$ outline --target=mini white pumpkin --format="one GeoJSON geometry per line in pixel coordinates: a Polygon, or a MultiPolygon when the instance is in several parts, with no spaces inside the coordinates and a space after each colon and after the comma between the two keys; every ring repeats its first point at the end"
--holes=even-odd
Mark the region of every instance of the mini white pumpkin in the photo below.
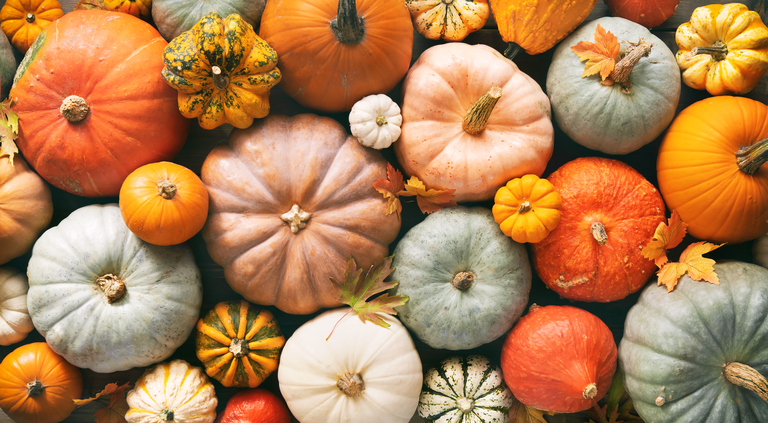
{"type": "Polygon", "coordinates": [[[127,393],[127,403],[130,408],[125,415],[126,421],[130,423],[211,423],[215,420],[218,401],[215,395],[215,390],[202,368],[192,366],[184,360],[177,359],[167,363],[160,364],[145,373],[141,376],[132,390],[127,393]]]}
{"type": "Polygon", "coordinates": [[[26,277],[11,267],[0,267],[0,345],[7,346],[22,341],[34,328],[32,321],[27,309],[27,293],[29,288],[27,282],[26,277]]]}
{"type": "Polygon", "coordinates": [[[368,95],[353,105],[349,115],[350,128],[352,133],[363,146],[379,149],[387,148],[399,138],[401,130],[402,118],[399,106],[384,94],[368,95]]]}
{"type": "Polygon", "coordinates": [[[754,241],[752,250],[753,256],[753,260],[755,263],[767,268],[768,268],[768,233],[758,238],[754,241]]]}
{"type": "Polygon", "coordinates": [[[406,423],[412,418],[417,408],[422,382],[422,365],[412,340],[404,326],[394,317],[383,314],[379,316],[391,326],[384,328],[369,322],[363,323],[358,317],[348,313],[349,307],[325,312],[304,324],[290,337],[283,348],[278,369],[280,391],[293,415],[301,422],[333,422],[340,423],[371,422],[406,423]],[[334,331],[334,326],[341,319],[334,331]],[[333,329],[332,335],[326,339],[333,329]]]}

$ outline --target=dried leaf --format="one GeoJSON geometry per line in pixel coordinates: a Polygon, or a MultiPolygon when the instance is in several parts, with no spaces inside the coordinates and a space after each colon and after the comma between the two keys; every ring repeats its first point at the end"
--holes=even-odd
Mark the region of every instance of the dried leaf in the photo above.
{"type": "Polygon", "coordinates": [[[388,180],[382,179],[378,179],[373,185],[376,190],[384,195],[384,198],[388,199],[386,215],[394,213],[400,214],[402,210],[402,206],[397,196],[404,189],[403,175],[388,163],[387,172],[388,180]]]}
{"type": "Polygon", "coordinates": [[[93,397],[86,399],[72,399],[77,408],[88,404],[103,396],[111,395],[120,391],[124,391],[125,389],[129,387],[130,382],[125,383],[125,384],[118,386],[117,383],[110,383],[105,386],[104,390],[98,393],[93,397]]]}
{"type": "MultiPolygon", "coordinates": [[[[385,328],[391,326],[376,313],[398,314],[393,308],[403,305],[408,301],[408,297],[402,296],[391,296],[384,294],[370,301],[367,300],[374,295],[393,288],[397,286],[398,282],[383,282],[392,271],[391,264],[393,256],[385,258],[379,262],[374,262],[361,282],[360,277],[363,269],[357,269],[353,256],[349,259],[343,282],[340,283],[332,278],[330,279],[339,290],[338,301],[348,305],[352,308],[349,312],[356,314],[363,323],[367,321],[385,328]]],[[[333,329],[327,339],[332,335],[333,329]]]]}
{"type": "Polygon", "coordinates": [[[73,10],[79,10],[98,9],[105,10],[106,8],[105,3],[104,5],[104,0],[81,0],[74,6],[73,10]]]}
{"type": "Polygon", "coordinates": [[[525,405],[519,401],[515,401],[513,406],[510,410],[510,423],[547,423],[543,416],[545,412],[525,405]]]}
{"type": "Polygon", "coordinates": [[[96,423],[126,423],[125,415],[129,408],[129,406],[126,399],[125,390],[121,389],[111,395],[108,406],[100,409],[95,412],[96,423]]]}
{"type": "Polygon", "coordinates": [[[655,260],[655,264],[659,267],[663,266],[668,260],[666,254],[666,250],[671,249],[679,245],[685,236],[688,225],[681,220],[677,212],[673,211],[671,218],[668,219],[668,225],[663,222],[660,222],[651,240],[643,249],[641,253],[644,257],[650,260],[655,260]]]}
{"type": "Polygon", "coordinates": [[[399,194],[403,196],[416,196],[418,205],[421,211],[428,214],[441,209],[442,208],[457,205],[453,200],[455,189],[441,190],[431,189],[427,190],[425,185],[417,177],[412,176],[405,185],[405,191],[399,194]]]}
{"type": "Polygon", "coordinates": [[[11,109],[12,102],[9,99],[0,104],[0,159],[8,154],[10,163],[13,167],[13,160],[15,153],[18,153],[18,149],[15,144],[14,140],[17,138],[18,130],[18,117],[11,109]]]}
{"type": "Polygon", "coordinates": [[[715,260],[703,257],[703,254],[707,253],[724,245],[717,245],[706,242],[698,242],[690,245],[684,250],[680,257],[680,262],[675,263],[671,262],[664,265],[658,272],[658,284],[667,286],[668,292],[672,292],[677,284],[678,279],[686,273],[694,280],[703,280],[713,284],[719,285],[719,281],[714,269],[715,260]]]}
{"type": "Polygon", "coordinates": [[[616,37],[611,32],[607,32],[602,26],[598,24],[595,33],[595,42],[583,41],[571,47],[574,53],[578,55],[580,61],[587,61],[581,78],[586,77],[599,73],[602,80],[605,80],[615,68],[615,60],[619,53],[620,45],[616,37]]]}

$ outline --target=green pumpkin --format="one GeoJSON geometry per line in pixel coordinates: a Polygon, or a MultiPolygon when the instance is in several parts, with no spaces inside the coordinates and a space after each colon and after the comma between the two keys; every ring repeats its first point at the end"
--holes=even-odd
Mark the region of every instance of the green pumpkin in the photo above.
{"type": "Polygon", "coordinates": [[[391,279],[400,282],[392,293],[409,297],[409,301],[403,306],[396,308],[400,320],[420,339],[432,347],[456,350],[474,348],[497,339],[509,330],[524,311],[531,285],[531,270],[525,248],[504,235],[488,209],[456,206],[443,209],[430,215],[406,234],[396,246],[391,279]]]}
{"type": "Polygon", "coordinates": [[[257,29],[266,4],[266,0],[154,0],[152,4],[152,16],[159,32],[168,42],[189,30],[204,16],[211,12],[215,12],[224,17],[234,14],[239,14],[248,24],[257,29]]]}
{"type": "Polygon", "coordinates": [[[636,305],[631,308],[626,318],[624,335],[618,350],[619,361],[625,375],[625,386],[639,415],[647,422],[768,422],[768,383],[762,378],[764,400],[752,390],[733,384],[741,376],[759,386],[759,375],[768,376],[768,270],[756,265],[733,261],[714,265],[720,284],[716,285],[682,276],[673,293],[653,282],[645,288],[636,305]]]}
{"type": "Polygon", "coordinates": [[[15,58],[13,50],[11,45],[4,33],[0,32],[0,100],[5,100],[11,87],[18,64],[15,58]]]}
{"type": "Polygon", "coordinates": [[[681,85],[680,72],[674,56],[664,42],[649,32],[647,28],[622,18],[605,17],[590,22],[575,31],[558,46],[554,53],[547,76],[546,87],[556,123],[571,139],[588,148],[610,154],[627,154],[651,142],[663,132],[673,119],[680,96],[681,85]],[[586,66],[570,48],[583,41],[594,42],[597,24],[616,36],[621,46],[620,54],[627,52],[629,42],[637,43],[640,39],[653,44],[649,56],[641,58],[631,71],[629,78],[632,84],[629,94],[624,93],[621,85],[617,83],[610,86],[602,85],[600,74],[581,78],[586,66]]]}

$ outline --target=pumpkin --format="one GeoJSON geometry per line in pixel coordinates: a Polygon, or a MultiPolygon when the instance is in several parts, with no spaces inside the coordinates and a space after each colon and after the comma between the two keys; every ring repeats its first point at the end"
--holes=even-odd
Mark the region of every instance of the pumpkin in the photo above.
{"type": "Polygon", "coordinates": [[[627,315],[619,351],[619,363],[624,372],[624,384],[636,410],[646,422],[694,422],[745,423],[768,422],[768,332],[768,270],[756,265],[733,261],[713,265],[720,285],[693,280],[686,275],[681,278],[673,292],[653,282],[649,283],[627,315]]]}
{"type": "Polygon", "coordinates": [[[228,146],[214,148],[204,162],[201,175],[210,195],[210,215],[202,232],[208,251],[215,262],[224,267],[224,275],[228,284],[248,301],[264,305],[274,305],[282,311],[293,314],[308,314],[320,309],[339,305],[336,288],[328,277],[341,280],[351,255],[359,268],[367,268],[388,254],[388,246],[397,236],[402,221],[395,215],[386,215],[387,202],[372,185],[377,179],[386,178],[386,163],[379,152],[361,146],[334,120],[307,114],[290,118],[273,114],[246,130],[233,130],[228,146]]]}
{"type": "Polygon", "coordinates": [[[195,343],[197,356],[205,367],[207,374],[220,382],[226,387],[257,387],[273,372],[277,369],[280,350],[285,343],[285,339],[277,322],[271,312],[252,307],[248,302],[242,300],[219,303],[197,322],[195,343]]]}
{"type": "Polygon", "coordinates": [[[276,67],[278,59],[274,50],[255,34],[253,27],[236,14],[222,18],[217,12],[211,12],[203,17],[193,28],[177,37],[165,48],[162,75],[168,84],[179,92],[178,97],[179,110],[186,118],[196,118],[203,129],[213,129],[227,122],[238,128],[248,128],[255,118],[264,118],[269,112],[269,90],[281,80],[281,72],[276,67]]]}
{"type": "Polygon", "coordinates": [[[361,422],[382,423],[406,423],[411,419],[417,408],[422,382],[422,365],[412,340],[404,326],[391,315],[378,314],[390,327],[386,328],[362,321],[348,312],[350,308],[340,308],[323,313],[299,327],[287,341],[282,354],[278,371],[280,390],[291,412],[300,422],[357,423],[361,422]]]}
{"type": "Polygon", "coordinates": [[[509,410],[515,401],[511,392],[503,380],[502,370],[491,363],[489,359],[480,355],[471,355],[466,358],[458,357],[451,357],[442,361],[436,368],[431,368],[425,375],[417,413],[428,422],[443,423],[506,423],[509,418],[509,410]]]}
{"type": "Polygon", "coordinates": [[[177,359],[170,362],[160,364],[145,372],[137,381],[133,389],[127,393],[126,399],[129,409],[125,415],[126,421],[130,423],[212,423],[216,417],[216,407],[218,403],[214,388],[201,368],[192,366],[184,360],[177,359]]]}
{"type": "Polygon", "coordinates": [[[494,19],[504,41],[511,44],[505,54],[512,58],[521,48],[531,55],[542,53],[548,50],[570,33],[585,20],[596,5],[597,0],[580,0],[568,2],[559,1],[553,2],[541,0],[489,0],[494,19]]]}
{"type": "Polygon", "coordinates": [[[683,221],[688,224],[688,233],[700,239],[720,243],[734,244],[754,239],[768,232],[768,167],[761,166],[768,158],[768,107],[758,101],[739,97],[721,96],[702,100],[689,106],[678,115],[662,141],[657,160],[657,176],[661,193],[670,210],[676,210],[683,221]]]}
{"type": "Polygon", "coordinates": [[[610,11],[613,16],[624,18],[649,28],[655,27],[661,24],[674,14],[677,9],[680,0],[604,0],[610,11]]]}
{"type": "Polygon", "coordinates": [[[454,41],[461,41],[469,34],[483,28],[490,14],[490,9],[488,5],[488,0],[406,0],[405,3],[408,8],[412,18],[414,27],[418,32],[428,39],[454,41]]]}
{"type": "Polygon", "coordinates": [[[562,198],[560,224],[542,241],[531,245],[534,268],[544,283],[562,297],[572,300],[596,302],[608,302],[621,299],[643,287],[656,268],[654,262],[641,256],[641,249],[647,245],[660,222],[665,222],[665,206],[657,190],[640,174],[628,165],[612,159],[590,157],[577,159],[562,166],[548,177],[562,198]]]}
{"type": "Polygon", "coordinates": [[[755,88],[763,75],[768,71],[768,29],[757,12],[749,10],[745,5],[737,3],[717,4],[699,7],[694,10],[689,22],[683,24],[678,27],[675,38],[678,48],[676,59],[682,73],[683,82],[690,87],[699,90],[705,90],[713,95],[744,94],[755,88]]]}
{"type": "Polygon", "coordinates": [[[149,19],[151,15],[152,4],[152,0],[104,0],[104,5],[106,10],[127,13],[134,16],[145,19],[149,19]]]}
{"type": "Polygon", "coordinates": [[[11,267],[0,267],[0,345],[6,346],[22,341],[34,328],[33,324],[28,312],[26,300],[29,287],[25,276],[11,267]]]}
{"type": "Polygon", "coordinates": [[[501,365],[505,381],[518,401],[526,405],[540,410],[561,413],[571,413],[589,409],[606,394],[611,385],[617,364],[617,349],[611,331],[598,317],[581,309],[570,306],[549,306],[541,307],[533,305],[529,313],[521,318],[505,340],[501,354],[501,365]]]}
{"type": "Polygon", "coordinates": [[[28,252],[39,235],[49,224],[53,215],[53,205],[49,187],[35,172],[30,169],[22,158],[16,157],[11,164],[9,159],[2,157],[0,161],[0,264],[4,264],[11,260],[28,252]]]}
{"type": "Polygon", "coordinates": [[[168,162],[159,162],[140,167],[128,176],[121,187],[119,198],[120,210],[125,223],[131,231],[144,241],[161,246],[178,244],[187,241],[201,230],[207,220],[208,208],[208,194],[205,186],[197,175],[183,166],[168,162]]]}
{"type": "Polygon", "coordinates": [[[367,96],[354,104],[349,115],[350,126],[352,135],[364,146],[379,149],[387,148],[399,138],[402,124],[402,119],[399,106],[386,95],[379,94],[367,96]]]}
{"type": "Polygon", "coordinates": [[[471,349],[493,341],[508,331],[524,311],[531,285],[531,272],[525,247],[507,238],[497,227],[489,210],[481,207],[469,208],[458,206],[443,209],[430,215],[422,222],[414,227],[399,241],[394,254],[392,279],[399,282],[391,293],[410,298],[404,305],[396,308],[400,320],[420,339],[433,348],[471,349]]]}
{"type": "Polygon", "coordinates": [[[535,81],[520,71],[514,63],[486,45],[469,45],[461,43],[448,43],[434,46],[423,52],[404,79],[402,108],[403,124],[400,138],[394,146],[397,159],[408,175],[416,176],[431,189],[455,189],[454,196],[456,202],[477,201],[492,198],[497,189],[513,178],[529,174],[542,175],[553,151],[554,134],[549,111],[549,100],[535,81]]]}
{"type": "Polygon", "coordinates": [[[55,0],[7,0],[0,11],[0,29],[10,39],[12,44],[23,54],[31,47],[42,30],[64,15],[62,8],[59,2],[55,0]]]}
{"type": "Polygon", "coordinates": [[[197,320],[202,299],[202,286],[199,272],[190,249],[184,245],[168,247],[155,246],[141,240],[126,228],[117,204],[86,206],[74,211],[57,226],[46,231],[35,244],[28,267],[29,289],[27,304],[35,327],[53,349],[74,365],[101,373],[106,373],[150,365],[168,358],[189,336],[197,320]]]}
{"type": "Polygon", "coordinates": [[[253,27],[257,29],[267,0],[208,0],[204,1],[196,0],[152,0],[152,18],[162,36],[169,41],[189,30],[203,17],[211,12],[215,12],[224,17],[234,14],[240,15],[242,19],[253,27]]]}
{"type": "Polygon", "coordinates": [[[11,45],[6,36],[2,33],[0,33],[0,100],[5,100],[11,87],[16,69],[18,65],[11,45]]]}
{"type": "Polygon", "coordinates": [[[148,163],[171,159],[185,143],[189,122],[176,111],[176,92],[165,83],[160,75],[162,64],[161,56],[166,43],[153,27],[139,19],[127,14],[97,10],[81,10],[69,13],[44,30],[18,69],[10,95],[19,118],[18,147],[32,167],[49,183],[68,192],[89,197],[118,195],[122,182],[135,169],[148,163]]]}
{"type": "Polygon", "coordinates": [[[662,133],[674,118],[681,91],[679,70],[675,63],[674,56],[664,43],[642,26],[621,18],[604,17],[590,22],[580,28],[563,41],[555,51],[547,75],[546,88],[551,101],[554,117],[561,130],[577,143],[590,149],[613,155],[630,153],[651,142],[662,133]],[[583,41],[594,42],[597,25],[610,32],[622,43],[620,53],[626,54],[627,63],[617,62],[615,73],[628,74],[630,86],[617,82],[609,86],[601,84],[600,74],[581,78],[586,66],[571,48],[583,41]],[[645,46],[651,51],[647,56],[641,57],[645,46]],[[634,46],[625,42],[635,43],[644,42],[634,46]]]}
{"type": "Polygon", "coordinates": [[[291,419],[290,413],[284,401],[273,393],[263,389],[248,389],[237,392],[230,398],[225,407],[223,412],[219,414],[216,420],[217,423],[290,423],[291,419]]]}
{"type": "Polygon", "coordinates": [[[753,259],[755,263],[760,265],[764,267],[768,267],[768,235],[763,235],[755,240],[753,244],[752,251],[753,259]]]}
{"type": "Polygon", "coordinates": [[[562,201],[554,186],[547,180],[529,173],[521,178],[516,178],[511,180],[497,191],[492,210],[494,218],[499,225],[503,233],[519,243],[537,243],[544,239],[560,223],[562,201]]]}
{"type": "Polygon", "coordinates": [[[67,362],[57,354],[44,342],[36,342],[19,347],[5,357],[0,365],[0,407],[14,422],[60,422],[70,415],[76,407],[72,400],[82,396],[83,384],[81,371],[67,362]]]}
{"type": "Polygon", "coordinates": [[[304,107],[329,112],[349,111],[355,102],[369,94],[385,94],[392,90],[407,72],[411,60],[413,40],[413,29],[408,11],[402,0],[278,0],[267,2],[261,21],[260,34],[278,54],[283,75],[280,87],[304,107]]]}

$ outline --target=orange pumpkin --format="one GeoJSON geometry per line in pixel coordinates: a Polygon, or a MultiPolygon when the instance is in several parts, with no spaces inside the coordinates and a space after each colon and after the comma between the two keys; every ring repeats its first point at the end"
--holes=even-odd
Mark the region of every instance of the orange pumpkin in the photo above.
{"type": "Polygon", "coordinates": [[[149,19],[151,15],[152,0],[104,0],[104,5],[106,10],[127,13],[134,16],[145,19],[149,19]]]}
{"type": "Polygon", "coordinates": [[[407,72],[411,60],[413,40],[413,31],[409,11],[402,0],[268,0],[261,20],[260,35],[278,53],[280,69],[283,75],[280,87],[303,106],[327,112],[349,111],[354,103],[370,94],[385,94],[392,90],[407,72]]]}
{"type": "Polygon", "coordinates": [[[751,99],[728,96],[718,96],[696,102],[681,112],[671,124],[662,142],[657,159],[657,176],[660,190],[670,210],[676,210],[684,222],[688,224],[688,232],[695,237],[717,243],[738,243],[754,239],[768,232],[768,166],[762,166],[768,158],[768,106],[751,99]]]}
{"type": "Polygon", "coordinates": [[[0,365],[0,408],[15,422],[59,422],[68,417],[76,407],[72,400],[81,397],[83,386],[81,371],[67,362],[44,342],[39,342],[21,346],[6,356],[0,365]]]}
{"type": "Polygon", "coordinates": [[[185,167],[169,162],[159,162],[140,167],[128,176],[121,187],[119,198],[120,209],[124,220],[129,229],[143,240],[153,244],[163,246],[179,244],[188,240],[201,230],[207,218],[208,210],[208,194],[205,186],[197,175],[185,167]]]}
{"type": "Polygon", "coordinates": [[[21,53],[25,53],[35,41],[41,31],[54,21],[62,17],[64,13],[59,2],[55,0],[7,0],[0,11],[0,27],[12,43],[21,53]]]}
{"type": "Polygon", "coordinates": [[[536,243],[546,238],[549,234],[559,223],[561,214],[560,210],[562,203],[561,199],[554,187],[549,181],[529,173],[521,178],[514,178],[498,190],[495,196],[492,211],[495,220],[500,226],[503,233],[519,243],[536,243]]]}

